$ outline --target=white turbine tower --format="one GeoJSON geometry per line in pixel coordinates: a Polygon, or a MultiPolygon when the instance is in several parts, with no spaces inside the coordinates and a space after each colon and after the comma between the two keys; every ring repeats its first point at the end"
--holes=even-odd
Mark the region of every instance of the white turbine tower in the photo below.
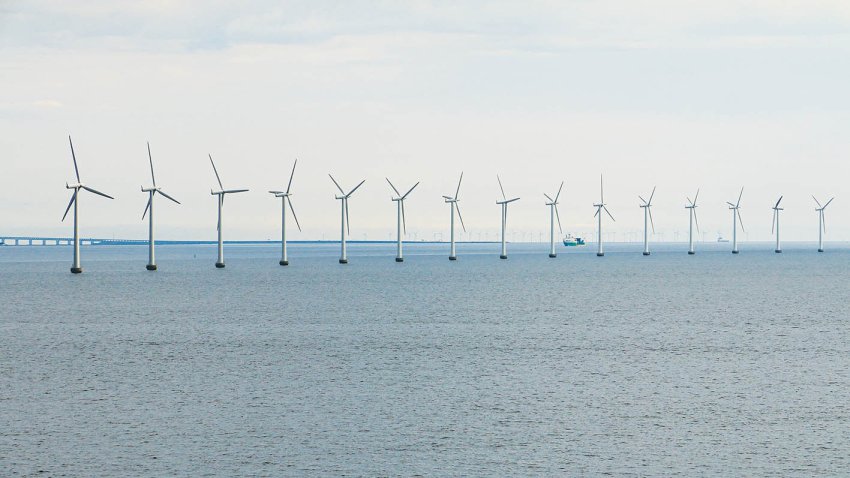
{"type": "Polygon", "coordinates": [[[246,189],[242,189],[226,190],[224,189],[215,165],[210,154],[209,158],[221,190],[215,191],[211,190],[211,195],[217,196],[218,210],[218,220],[217,224],[218,242],[218,257],[214,267],[219,268],[224,268],[225,266],[223,252],[222,219],[222,210],[225,194],[246,192],[250,190],[246,189]]]}
{"type": "Polygon", "coordinates": [[[391,199],[397,203],[397,255],[395,259],[396,262],[403,262],[402,244],[403,240],[402,232],[406,233],[406,223],[404,209],[404,202],[408,195],[418,186],[419,182],[415,184],[403,195],[398,191],[388,178],[385,178],[397,196],[391,199]]]}
{"type": "Polygon", "coordinates": [[[779,212],[784,208],[780,208],[779,205],[783,197],[784,196],[780,196],[780,197],[772,209],[774,212],[773,216],[772,229],[772,233],[776,232],[775,233],[776,237],[776,242],[775,253],[781,253],[780,233],[779,212]]]}
{"type": "Polygon", "coordinates": [[[563,234],[559,213],[557,208],[559,196],[563,187],[564,183],[563,180],[553,200],[549,195],[544,193],[544,195],[549,202],[545,203],[550,209],[550,248],[549,257],[553,258],[557,257],[555,250],[555,243],[554,226],[556,216],[560,232],[563,234]]]}
{"type": "Polygon", "coordinates": [[[74,192],[63,216],[62,220],[63,222],[73,204],[74,208],[74,221],[73,230],[74,238],[73,261],[71,269],[71,273],[78,274],[83,271],[80,262],[80,244],[78,215],[79,211],[78,205],[79,199],[79,193],[81,189],[110,199],[114,199],[113,197],[86,186],[81,181],[71,138],[69,135],[69,141],[75,172],[77,182],[72,184],[66,183],[66,189],[73,189],[74,192]]]}
{"type": "Polygon", "coordinates": [[[146,269],[150,271],[158,270],[155,260],[154,213],[154,197],[157,193],[178,204],[181,203],[164,192],[156,185],[149,143],[147,143],[152,180],[152,187],[148,188],[141,187],[141,191],[149,193],[149,199],[142,217],[144,219],[149,210],[149,260],[146,269]]]}
{"type": "Polygon", "coordinates": [[[604,191],[602,179],[602,175],[600,175],[600,202],[593,205],[597,210],[594,216],[598,218],[598,228],[597,239],[598,247],[597,256],[600,257],[604,256],[602,237],[602,215],[601,213],[603,209],[614,222],[615,220],[607,208],[604,202],[604,191]]]}
{"type": "Polygon", "coordinates": [[[638,196],[642,203],[639,207],[644,208],[644,248],[643,255],[646,256],[650,255],[648,236],[648,228],[650,224],[654,235],[654,221],[652,220],[651,209],[651,202],[655,194],[656,187],[654,186],[648,201],[640,196],[638,196]]]}
{"type": "Polygon", "coordinates": [[[697,232],[699,232],[699,227],[697,215],[696,213],[697,201],[700,190],[698,189],[696,193],[695,197],[693,201],[686,197],[689,203],[685,208],[689,210],[689,246],[688,255],[695,255],[694,244],[694,224],[696,224],[697,232]]]}
{"type": "Polygon", "coordinates": [[[732,253],[735,254],[739,253],[737,241],[737,225],[739,221],[741,225],[742,232],[744,232],[744,228],[740,214],[740,203],[743,191],[743,187],[742,187],[738,200],[735,204],[728,202],[729,208],[733,213],[733,240],[732,247],[733,245],[732,253]]]}
{"type": "Polygon", "coordinates": [[[520,199],[519,197],[508,200],[506,197],[502,184],[498,175],[497,176],[497,182],[498,180],[503,200],[501,201],[496,201],[496,205],[501,205],[501,215],[502,219],[501,224],[501,250],[500,259],[507,259],[506,242],[506,227],[507,205],[510,203],[520,199]]]}
{"type": "Polygon", "coordinates": [[[280,197],[282,202],[281,221],[281,240],[282,254],[279,263],[282,266],[287,266],[289,263],[287,253],[286,224],[286,218],[287,202],[299,231],[301,231],[300,225],[298,221],[290,198],[292,194],[290,191],[294,174],[295,168],[297,164],[297,159],[295,159],[286,191],[268,191],[276,197],[280,197]]]}
{"type": "Polygon", "coordinates": [[[462,172],[459,179],[455,195],[452,197],[443,195],[445,203],[450,203],[451,212],[450,233],[450,253],[449,260],[453,261],[457,260],[455,244],[455,210],[465,233],[466,231],[459,208],[458,201],[459,203],[459,191],[464,173],[462,172]]]}
{"type": "Polygon", "coordinates": [[[824,252],[823,241],[823,237],[825,233],[825,220],[824,211],[827,206],[833,201],[834,197],[832,198],[823,205],[813,196],[812,196],[819,207],[815,209],[819,215],[819,224],[818,247],[818,252],[824,252]]]}
{"type": "Polygon", "coordinates": [[[335,179],[329,174],[329,176],[342,195],[340,196],[335,196],[336,199],[341,201],[341,255],[339,261],[340,264],[347,264],[348,262],[346,252],[346,230],[350,235],[350,229],[348,209],[348,200],[353,193],[365,182],[365,179],[346,194],[335,179]]]}

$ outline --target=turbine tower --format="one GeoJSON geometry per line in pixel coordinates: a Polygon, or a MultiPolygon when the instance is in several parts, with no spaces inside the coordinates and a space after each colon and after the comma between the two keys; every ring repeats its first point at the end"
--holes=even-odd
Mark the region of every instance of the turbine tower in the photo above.
{"type": "Polygon", "coordinates": [[[652,220],[651,209],[651,202],[653,198],[656,187],[654,186],[648,201],[640,196],[638,196],[642,203],[639,207],[644,208],[644,248],[643,255],[646,256],[650,255],[648,236],[648,226],[651,225],[653,234],[654,234],[654,221],[652,220]]]}
{"type": "Polygon", "coordinates": [[[685,208],[689,210],[689,246],[688,255],[695,255],[694,244],[694,238],[693,234],[694,230],[694,224],[696,224],[697,232],[699,232],[699,227],[697,215],[696,213],[697,201],[700,190],[698,189],[696,193],[695,197],[693,201],[686,197],[689,203],[685,208]]]}
{"type": "Polygon", "coordinates": [[[818,247],[818,252],[824,252],[823,241],[823,236],[825,233],[825,220],[824,211],[827,206],[833,201],[834,197],[832,198],[823,205],[813,196],[812,196],[819,207],[815,209],[819,215],[819,224],[818,247]]]}
{"type": "Polygon", "coordinates": [[[287,253],[286,226],[286,217],[287,203],[292,213],[294,219],[300,232],[301,230],[300,225],[297,219],[290,197],[292,194],[290,191],[296,165],[297,165],[297,159],[295,159],[286,191],[268,191],[276,197],[280,197],[282,202],[281,221],[281,240],[282,254],[279,263],[282,266],[287,266],[289,263],[287,253]]]}
{"type": "Polygon", "coordinates": [[[150,271],[158,270],[155,260],[154,213],[154,197],[157,193],[178,204],[181,203],[164,192],[156,185],[149,143],[148,141],[147,146],[153,186],[149,188],[141,187],[141,192],[147,192],[149,197],[142,219],[144,219],[149,210],[149,260],[146,269],[150,271]]]}
{"type": "Polygon", "coordinates": [[[779,205],[783,197],[784,196],[780,196],[780,197],[772,209],[774,212],[773,216],[772,229],[773,234],[775,230],[776,242],[775,253],[782,253],[780,242],[779,213],[784,208],[780,208],[779,205]]]}
{"type": "Polygon", "coordinates": [[[223,252],[222,219],[222,210],[224,199],[226,194],[246,192],[250,190],[246,189],[242,189],[226,190],[224,189],[215,165],[210,154],[209,158],[221,190],[215,191],[211,190],[211,195],[217,196],[218,210],[218,221],[217,225],[218,241],[218,257],[214,267],[219,268],[224,268],[225,266],[223,252]]]}
{"type": "Polygon", "coordinates": [[[558,224],[560,233],[563,233],[560,220],[559,213],[557,208],[559,196],[563,187],[564,183],[563,180],[553,200],[549,195],[543,193],[549,202],[545,203],[550,209],[550,248],[549,257],[553,258],[557,257],[555,250],[555,241],[554,228],[555,218],[557,217],[558,224]]]}
{"type": "Polygon", "coordinates": [[[404,210],[404,202],[408,195],[418,186],[419,182],[415,184],[403,195],[398,191],[388,178],[385,178],[397,196],[391,199],[397,203],[397,255],[395,259],[396,262],[403,262],[402,243],[402,230],[406,235],[406,224],[404,210]]]}
{"type": "Polygon", "coordinates": [[[508,200],[506,197],[502,184],[498,175],[497,176],[497,182],[498,180],[503,200],[501,201],[496,201],[496,205],[501,205],[501,215],[502,219],[501,224],[501,250],[500,259],[507,259],[506,242],[506,228],[507,206],[510,203],[520,199],[519,197],[508,200]]]}
{"type": "Polygon", "coordinates": [[[742,187],[738,200],[735,204],[728,202],[726,203],[729,205],[729,209],[733,211],[733,244],[732,254],[738,254],[739,252],[737,242],[737,225],[739,221],[741,225],[742,232],[744,232],[744,228],[740,214],[740,203],[743,191],[743,187],[742,187]]]}
{"type": "Polygon", "coordinates": [[[347,264],[348,262],[346,252],[346,230],[350,235],[350,227],[348,209],[348,200],[353,193],[365,182],[365,179],[347,193],[345,193],[336,180],[329,174],[329,176],[342,195],[334,197],[336,199],[341,201],[341,255],[339,261],[340,264],[347,264]]]}
{"type": "Polygon", "coordinates": [[[452,197],[443,195],[444,202],[450,204],[451,212],[450,235],[450,253],[449,260],[453,261],[457,260],[455,242],[455,210],[465,233],[466,231],[459,208],[458,201],[459,203],[459,191],[463,176],[463,172],[461,172],[455,195],[452,197]]]}
{"type": "Polygon", "coordinates": [[[607,208],[604,202],[604,192],[602,175],[600,175],[600,202],[593,205],[598,209],[593,216],[598,218],[598,232],[597,236],[598,250],[596,255],[600,257],[604,256],[602,241],[602,215],[601,213],[603,209],[614,222],[615,220],[607,208]]]}
{"type": "Polygon", "coordinates": [[[86,186],[81,182],[77,163],[71,138],[69,135],[69,142],[75,171],[76,183],[70,184],[66,183],[66,189],[73,189],[74,191],[62,219],[63,223],[72,205],[74,206],[74,219],[73,230],[74,238],[73,261],[71,269],[71,273],[78,274],[83,271],[80,262],[80,244],[78,215],[79,211],[78,207],[79,195],[81,189],[110,199],[114,199],[113,197],[86,186]]]}

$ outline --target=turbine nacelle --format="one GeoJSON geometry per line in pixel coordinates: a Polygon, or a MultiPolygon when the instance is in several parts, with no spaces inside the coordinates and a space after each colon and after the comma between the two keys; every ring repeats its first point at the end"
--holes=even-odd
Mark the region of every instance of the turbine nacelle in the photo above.
{"type": "Polygon", "coordinates": [[[511,199],[500,201],[496,201],[496,204],[508,204],[512,202],[516,201],[520,199],[519,197],[511,199]]]}

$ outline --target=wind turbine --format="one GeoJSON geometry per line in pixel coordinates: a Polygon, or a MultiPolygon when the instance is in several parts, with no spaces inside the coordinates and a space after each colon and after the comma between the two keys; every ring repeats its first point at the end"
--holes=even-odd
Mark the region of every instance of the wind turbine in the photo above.
{"type": "Polygon", "coordinates": [[[638,196],[642,203],[639,207],[644,208],[644,248],[643,255],[646,256],[650,255],[649,245],[648,240],[648,227],[651,223],[653,234],[654,232],[654,221],[652,220],[651,209],[651,202],[653,198],[656,187],[654,186],[648,201],[643,199],[641,196],[638,196]],[[650,222],[648,224],[647,218],[650,222]]]}
{"type": "Polygon", "coordinates": [[[466,231],[459,208],[458,201],[459,203],[459,191],[464,173],[462,172],[459,179],[455,195],[452,197],[443,195],[445,203],[450,203],[451,212],[450,235],[450,253],[449,260],[453,261],[457,260],[455,244],[455,223],[454,219],[456,211],[464,232],[466,231]]]}
{"type": "Polygon", "coordinates": [[[149,193],[149,199],[142,217],[143,220],[149,210],[149,260],[146,269],[150,271],[158,270],[155,260],[154,215],[154,197],[157,193],[178,204],[181,203],[164,192],[156,185],[150,149],[148,141],[147,146],[153,186],[149,188],[141,187],[141,191],[149,193]]]}
{"type": "Polygon", "coordinates": [[[271,194],[282,199],[281,224],[281,240],[282,254],[279,263],[282,266],[287,266],[288,264],[286,233],[286,218],[287,202],[288,204],[299,231],[301,231],[300,225],[297,219],[290,197],[292,194],[290,191],[296,165],[297,165],[297,159],[295,159],[286,191],[269,191],[271,194]]]}
{"type": "Polygon", "coordinates": [[[520,199],[519,197],[508,200],[506,197],[502,184],[498,175],[497,176],[497,180],[499,184],[503,199],[502,201],[496,201],[496,204],[501,205],[501,214],[502,218],[501,227],[501,250],[500,259],[507,259],[506,242],[506,227],[507,205],[510,203],[520,199]]]}
{"type": "Polygon", "coordinates": [[[550,201],[544,204],[550,207],[550,248],[549,257],[553,258],[557,257],[555,250],[554,222],[556,217],[558,222],[559,230],[562,233],[561,223],[558,210],[557,208],[559,196],[563,187],[564,183],[563,180],[553,200],[549,195],[545,194],[543,195],[550,201]]]}
{"type": "Polygon", "coordinates": [[[222,210],[225,194],[246,192],[250,190],[246,189],[242,189],[226,190],[224,189],[215,165],[210,154],[209,158],[221,190],[215,191],[211,190],[211,195],[218,196],[217,200],[218,204],[218,221],[217,225],[218,239],[218,258],[215,264],[216,268],[225,268],[223,253],[222,224],[222,210]]]}
{"type": "Polygon", "coordinates": [[[698,218],[696,213],[697,201],[700,190],[698,189],[696,193],[695,197],[693,201],[686,197],[689,203],[685,208],[689,210],[689,214],[690,218],[689,223],[689,246],[688,255],[695,255],[694,244],[694,236],[693,238],[694,223],[696,223],[697,232],[699,232],[698,218]]]}
{"type": "Polygon", "coordinates": [[[415,184],[403,195],[398,191],[388,178],[385,178],[397,196],[391,199],[397,203],[397,255],[395,259],[396,262],[403,262],[402,247],[402,229],[406,235],[406,224],[404,210],[404,201],[411,192],[418,186],[419,182],[415,184]]]}
{"type": "Polygon", "coordinates": [[[825,232],[825,220],[824,211],[827,206],[833,201],[834,197],[832,198],[823,205],[813,196],[812,196],[819,207],[815,209],[819,215],[819,225],[818,248],[818,252],[824,252],[823,243],[823,236],[825,232]]]}
{"type": "Polygon", "coordinates": [[[779,217],[779,212],[784,208],[780,208],[779,205],[783,197],[784,196],[780,196],[774,207],[772,208],[774,212],[773,216],[772,231],[773,234],[775,230],[776,238],[776,244],[775,253],[782,253],[780,242],[779,217]]]}
{"type": "Polygon", "coordinates": [[[743,191],[743,187],[742,188],[738,200],[735,204],[728,202],[726,203],[730,206],[729,209],[733,211],[733,245],[732,254],[738,254],[739,252],[737,245],[737,225],[739,221],[741,225],[742,231],[744,233],[744,228],[740,214],[739,207],[740,209],[740,203],[743,191]]]}
{"type": "Polygon", "coordinates": [[[329,173],[329,176],[342,195],[340,196],[335,196],[336,199],[341,201],[341,255],[339,261],[340,264],[347,264],[348,262],[346,254],[346,230],[350,234],[350,229],[348,209],[348,200],[353,193],[365,182],[365,179],[347,193],[345,193],[336,180],[329,173]]]}
{"type": "Polygon", "coordinates": [[[73,189],[74,192],[63,216],[62,220],[63,222],[73,204],[74,208],[74,240],[73,263],[70,271],[75,274],[80,274],[83,270],[80,264],[80,241],[79,234],[78,209],[79,193],[81,189],[110,199],[114,199],[113,197],[86,186],[81,181],[71,138],[69,135],[69,142],[75,170],[76,183],[70,184],[66,183],[66,189],[73,189]]]}
{"type": "Polygon", "coordinates": [[[597,256],[601,257],[604,256],[602,241],[602,216],[601,211],[604,210],[614,222],[615,220],[607,208],[604,202],[604,191],[602,179],[602,175],[600,175],[600,202],[593,205],[598,209],[593,217],[598,217],[598,233],[597,237],[598,247],[597,256]]]}

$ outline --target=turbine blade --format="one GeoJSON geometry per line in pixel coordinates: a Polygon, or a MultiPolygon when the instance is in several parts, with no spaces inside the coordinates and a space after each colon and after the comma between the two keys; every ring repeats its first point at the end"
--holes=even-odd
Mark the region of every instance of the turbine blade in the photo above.
{"type": "Polygon", "coordinates": [[[402,200],[406,198],[420,183],[421,182],[417,182],[414,186],[409,189],[401,198],[402,200]]]}
{"type": "Polygon", "coordinates": [[[774,233],[774,228],[776,223],[777,215],[777,211],[775,208],[773,211],[773,215],[771,232],[772,236],[774,233]]]}
{"type": "Polygon", "coordinates": [[[464,231],[465,233],[466,231],[465,227],[459,207],[458,203],[457,202],[453,202],[453,207],[455,207],[461,224],[464,231]]]}
{"type": "Polygon", "coordinates": [[[215,175],[220,186],[221,191],[222,190],[224,189],[215,165],[211,157],[211,154],[209,154],[209,158],[212,166],[214,170],[215,175]]]}
{"type": "Polygon", "coordinates": [[[289,196],[286,196],[286,200],[288,203],[294,219],[299,230],[300,232],[301,230],[300,224],[299,222],[290,198],[289,196]]]}
{"type": "Polygon", "coordinates": [[[152,199],[152,195],[150,195],[149,198],[148,203],[147,201],[146,207],[143,213],[142,219],[144,219],[149,208],[151,204],[152,199]]]}
{"type": "Polygon", "coordinates": [[[555,202],[548,194],[544,193],[544,195],[547,199],[551,203],[555,202]]]}
{"type": "Polygon", "coordinates": [[[597,210],[595,214],[594,213],[594,217],[595,217],[599,214],[601,207],[597,207],[597,210]]]}
{"type": "Polygon", "coordinates": [[[728,202],[726,202],[730,207],[735,208],[736,206],[730,202],[726,201],[728,202]]]}
{"type": "Polygon", "coordinates": [[[604,176],[600,175],[600,196],[601,200],[600,203],[604,203],[604,194],[603,181],[603,177],[604,176]]]}
{"type": "Polygon", "coordinates": [[[647,209],[653,234],[655,233],[654,224],[654,223],[651,211],[651,207],[647,207],[647,209]]]}
{"type": "Polygon", "coordinates": [[[503,198],[503,200],[506,200],[506,196],[501,182],[498,173],[497,175],[497,180],[499,184],[500,188],[503,198]]]}
{"type": "Polygon", "coordinates": [[[740,203],[742,195],[744,188],[742,187],[740,194],[739,192],[739,197],[737,203],[736,202],[736,207],[740,205],[740,203]]]}
{"type": "Polygon", "coordinates": [[[655,191],[657,186],[654,186],[648,202],[646,203],[649,205],[651,205],[651,202],[654,196],[655,191]]]}
{"type": "Polygon", "coordinates": [[[69,134],[69,142],[72,155],[77,183],[81,183],[77,162],[75,156],[75,152],[73,146],[72,139],[71,141],[71,137],[69,134]]]}
{"type": "Polygon", "coordinates": [[[612,221],[616,222],[616,221],[610,212],[607,208],[607,207],[603,205],[602,207],[612,220],[612,221]]]}
{"type": "Polygon", "coordinates": [[[63,223],[71,207],[76,199],[77,193],[78,192],[75,188],[75,190],[70,201],[62,218],[63,223]]]}
{"type": "Polygon", "coordinates": [[[742,219],[740,212],[740,209],[736,209],[736,214],[742,229],[742,232],[745,232],[745,229],[743,224],[742,219]]]}
{"type": "Polygon", "coordinates": [[[338,183],[333,177],[333,176],[329,174],[329,176],[340,192],[344,197],[345,193],[341,187],[338,183]]]}
{"type": "Polygon", "coordinates": [[[406,234],[406,222],[404,205],[404,201],[400,201],[401,205],[402,222],[403,228],[404,233],[406,234]]]}
{"type": "Polygon", "coordinates": [[[686,196],[686,198],[689,204],[692,206],[694,205],[694,202],[690,200],[690,198],[686,196]]]}
{"type": "Polygon", "coordinates": [[[349,200],[345,199],[345,208],[346,222],[348,234],[350,235],[350,217],[349,212],[348,201],[349,200]]]}
{"type": "Polygon", "coordinates": [[[454,199],[458,199],[459,195],[459,191],[461,184],[463,176],[463,172],[461,172],[456,191],[456,193],[454,197],[454,199]]]}
{"type": "Polygon", "coordinates": [[[696,204],[700,191],[699,187],[698,189],[695,196],[693,203],[693,205],[697,205],[696,204]]]}
{"type": "Polygon", "coordinates": [[[111,199],[115,199],[113,197],[101,192],[87,186],[80,186],[84,189],[95,194],[111,199]]]}
{"type": "Polygon", "coordinates": [[[156,188],[156,185],[154,173],[154,169],[152,163],[152,158],[150,149],[149,142],[147,142],[147,148],[149,156],[149,160],[151,172],[152,177],[153,187],[156,188]]]}
{"type": "Polygon", "coordinates": [[[180,202],[172,197],[166,193],[160,190],[157,191],[157,192],[165,197],[170,200],[178,204],[182,204],[180,202]]]}
{"type": "Polygon", "coordinates": [[[389,184],[398,197],[402,196],[401,195],[401,193],[395,187],[388,178],[385,177],[386,180],[389,184]]]}
{"type": "Polygon", "coordinates": [[[365,179],[364,179],[347,194],[346,196],[351,196],[358,188],[362,186],[363,183],[365,183],[365,179]]]}
{"type": "Polygon", "coordinates": [[[812,195],[812,197],[818,205],[818,206],[822,208],[823,207],[819,201],[813,196],[815,195],[812,195]]]}
{"type": "Polygon", "coordinates": [[[557,193],[553,202],[557,202],[558,199],[563,187],[564,183],[564,181],[562,181],[562,182],[557,193]]]}
{"type": "Polygon", "coordinates": [[[697,215],[696,210],[694,207],[692,210],[693,212],[694,218],[698,233],[700,232],[700,229],[697,215]]]}
{"type": "Polygon", "coordinates": [[[774,207],[778,207],[783,197],[784,196],[780,196],[780,197],[776,203],[774,207]]]}
{"type": "Polygon", "coordinates": [[[558,210],[557,205],[554,205],[556,215],[560,232],[563,233],[561,222],[559,215],[559,211],[558,210]]]}
{"type": "Polygon", "coordinates": [[[822,209],[821,211],[821,216],[823,228],[824,232],[826,232],[825,215],[824,211],[822,209]]]}
{"type": "Polygon", "coordinates": [[[647,203],[647,202],[643,197],[639,195],[638,198],[639,196],[639,198],[643,203],[645,206],[647,203]]]}
{"type": "Polygon", "coordinates": [[[833,201],[834,197],[830,199],[823,207],[824,209],[833,201]]]}
{"type": "Polygon", "coordinates": [[[286,191],[286,193],[289,193],[294,175],[295,168],[297,164],[297,158],[294,162],[291,173],[290,177],[286,191]]]}
{"type": "Polygon", "coordinates": [[[248,189],[234,189],[230,190],[224,190],[223,192],[227,194],[234,193],[248,192],[250,190],[248,189]]]}

